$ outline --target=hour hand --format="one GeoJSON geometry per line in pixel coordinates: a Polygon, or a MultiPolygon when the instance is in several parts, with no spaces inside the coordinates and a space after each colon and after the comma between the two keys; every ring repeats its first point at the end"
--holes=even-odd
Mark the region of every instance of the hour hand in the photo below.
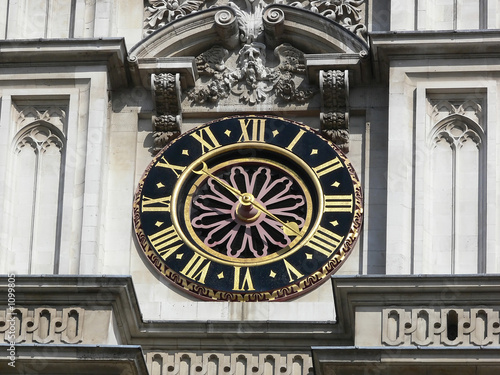
{"type": "Polygon", "coordinates": [[[244,195],[239,190],[233,187],[221,179],[209,172],[207,164],[204,162],[202,162],[202,168],[199,170],[193,170],[194,173],[199,174],[204,174],[210,177],[220,185],[222,186],[231,192],[238,197],[242,197],[244,195]]]}

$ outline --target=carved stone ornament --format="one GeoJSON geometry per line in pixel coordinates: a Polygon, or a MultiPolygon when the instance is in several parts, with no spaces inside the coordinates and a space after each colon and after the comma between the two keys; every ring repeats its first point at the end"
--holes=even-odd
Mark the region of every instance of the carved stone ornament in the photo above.
{"type": "Polygon", "coordinates": [[[154,134],[153,134],[155,146],[154,152],[158,152],[162,148],[171,140],[180,134],[181,116],[181,108],[180,99],[181,95],[180,80],[180,75],[168,73],[152,74],[151,80],[152,88],[154,95],[156,110],[156,115],[153,119],[154,134]]]}
{"type": "MultiPolygon", "coordinates": [[[[249,106],[265,105],[269,108],[293,106],[307,108],[320,107],[320,90],[321,94],[321,124],[323,133],[347,153],[349,139],[347,106],[348,84],[346,71],[320,71],[319,87],[311,85],[307,72],[304,52],[288,43],[282,43],[286,13],[278,6],[272,5],[282,3],[316,12],[336,21],[341,21],[360,30],[365,26],[360,24],[364,16],[364,1],[338,0],[330,2],[312,1],[303,3],[282,1],[274,2],[263,0],[236,0],[227,2],[215,1],[214,7],[225,5],[215,12],[213,21],[218,37],[217,45],[207,45],[208,49],[196,56],[197,76],[193,87],[181,95],[179,74],[166,73],[152,74],[152,85],[155,96],[156,114],[154,121],[155,152],[180,133],[182,104],[187,107],[204,106],[206,111],[215,108],[234,108],[238,103],[249,106]]],[[[206,2],[195,1],[149,0],[147,21],[151,27],[159,28],[163,21],[169,22],[207,6],[206,2]]]]}
{"type": "Polygon", "coordinates": [[[340,147],[344,152],[348,152],[349,133],[348,128],[348,71],[330,70],[328,71],[320,71],[320,85],[322,97],[322,109],[320,117],[322,133],[340,147]]]}
{"type": "Polygon", "coordinates": [[[145,0],[144,15],[145,13],[144,28],[145,35],[148,35],[159,29],[171,21],[213,6],[229,5],[236,10],[242,31],[242,41],[251,42],[256,29],[262,28],[262,17],[258,17],[266,6],[272,4],[284,4],[312,11],[337,22],[345,28],[367,41],[367,28],[365,23],[366,7],[365,0],[319,0],[293,1],[289,0],[265,1],[246,1],[245,7],[238,6],[239,1],[220,0],[216,1],[196,0],[145,0]],[[252,22],[240,23],[245,19],[252,22]]]}
{"type": "Polygon", "coordinates": [[[216,46],[198,56],[196,60],[198,71],[202,78],[197,86],[188,93],[189,99],[194,103],[200,104],[207,103],[215,104],[233,94],[239,97],[240,102],[252,105],[264,102],[273,92],[277,101],[302,103],[311,98],[317,91],[306,83],[304,56],[302,52],[288,44],[283,44],[274,49],[274,55],[279,58],[279,65],[275,67],[266,67],[266,47],[263,43],[253,42],[249,44],[245,44],[238,52],[234,68],[228,67],[225,61],[229,53],[226,49],[216,46]]]}

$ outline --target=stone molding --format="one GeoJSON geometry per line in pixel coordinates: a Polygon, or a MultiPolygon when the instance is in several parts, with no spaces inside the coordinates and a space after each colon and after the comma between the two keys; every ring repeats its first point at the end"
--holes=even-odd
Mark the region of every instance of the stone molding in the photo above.
{"type": "MultiPolygon", "coordinates": [[[[498,349],[500,292],[500,275],[372,276],[333,277],[334,295],[338,321],[331,322],[182,321],[178,322],[158,321],[143,321],[141,315],[131,278],[116,276],[26,276],[16,275],[16,307],[26,318],[26,343],[31,333],[32,342],[47,341],[48,336],[32,333],[40,329],[40,317],[37,330],[34,316],[54,317],[50,326],[43,322],[44,327],[54,327],[55,337],[62,334],[64,316],[76,312],[81,316],[99,306],[99,311],[111,311],[115,338],[93,343],[98,346],[114,340],[125,345],[140,345],[147,348],[146,358],[151,370],[162,368],[175,375],[188,367],[194,373],[209,374],[209,366],[217,366],[226,373],[240,375],[239,368],[245,368],[255,373],[264,373],[263,368],[274,368],[273,373],[293,374],[294,363],[302,361],[302,374],[307,374],[310,368],[308,353],[311,346],[316,374],[322,374],[325,366],[349,367],[354,363],[344,359],[357,355],[356,365],[363,369],[390,359],[397,359],[389,364],[389,374],[397,374],[396,361],[400,364],[417,359],[422,366],[433,365],[435,369],[449,368],[451,362],[443,363],[442,358],[456,358],[461,365],[491,366],[493,358],[499,359],[498,349]],[[401,316],[399,324],[400,334],[394,336],[386,321],[387,332],[385,340],[392,340],[393,345],[383,348],[379,346],[373,348],[353,347],[363,323],[355,319],[366,319],[365,312],[380,316],[401,316]],[[414,332],[421,332],[422,311],[428,314],[436,342],[425,345],[425,338],[414,339],[414,332]],[[455,339],[448,333],[437,332],[444,325],[443,315],[457,313],[457,335],[455,339]],[[405,341],[399,345],[394,343],[402,333],[405,341]],[[451,345],[455,345],[454,351],[449,351],[451,345]],[[333,353],[330,345],[336,345],[333,353]],[[423,347],[434,350],[423,351],[423,347]]],[[[89,348],[88,345],[41,345],[45,347],[89,348]]],[[[1,277],[0,292],[5,293],[7,288],[7,277],[1,277]]],[[[83,332],[90,322],[81,322],[83,332]]],[[[376,329],[377,324],[384,325],[381,318],[379,324],[369,323],[376,329]]],[[[377,338],[382,342],[382,327],[377,338]]],[[[66,335],[72,340],[76,340],[76,335],[66,335]]]]}
{"type": "Polygon", "coordinates": [[[497,374],[500,363],[500,348],[496,347],[484,348],[439,348],[425,347],[411,348],[407,347],[389,348],[343,347],[333,347],[312,348],[315,375],[339,374],[346,375],[373,374],[393,375],[408,374],[442,374],[493,375],[497,374]]]}
{"type": "Polygon", "coordinates": [[[88,65],[96,65],[101,64],[107,68],[112,88],[122,88],[128,85],[128,75],[126,66],[127,58],[127,52],[123,38],[102,38],[80,39],[40,39],[18,40],[0,40],[0,64],[4,67],[16,67],[20,64],[26,64],[31,67],[36,66],[74,66],[78,67],[88,65]]]}
{"type": "MultiPolygon", "coordinates": [[[[51,375],[58,374],[67,374],[94,375],[107,374],[152,375],[148,372],[141,346],[111,345],[65,345],[43,344],[22,344],[15,346],[16,360],[15,367],[10,366],[6,355],[4,360],[0,361],[0,371],[1,375],[28,374],[51,375]]],[[[0,344],[0,350],[4,353],[9,353],[10,344],[0,344]]]]}
{"type": "MultiPolygon", "coordinates": [[[[112,312],[115,329],[115,338],[109,337],[101,345],[114,340],[125,345],[142,345],[160,350],[192,350],[192,343],[195,342],[198,349],[218,350],[222,351],[227,350],[246,352],[253,347],[260,347],[265,341],[265,346],[271,351],[277,352],[282,351],[285,339],[287,349],[305,352],[313,345],[324,345],[329,342],[346,343],[349,339],[340,331],[336,329],[334,322],[272,321],[143,321],[131,276],[28,276],[16,275],[16,303],[27,308],[25,301],[29,301],[30,309],[42,307],[59,310],[77,307],[84,309],[85,313],[93,312],[93,307],[100,306],[100,312],[112,312]]],[[[0,280],[0,293],[6,290],[7,278],[3,276],[0,280]]],[[[84,328],[88,326],[88,319],[85,319],[84,328]]],[[[84,344],[87,339],[84,335],[84,344]]]]}

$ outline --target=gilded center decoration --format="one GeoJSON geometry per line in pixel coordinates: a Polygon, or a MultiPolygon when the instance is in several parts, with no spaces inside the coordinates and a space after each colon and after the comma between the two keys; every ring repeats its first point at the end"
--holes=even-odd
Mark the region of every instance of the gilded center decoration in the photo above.
{"type": "Polygon", "coordinates": [[[343,262],[354,246],[362,222],[362,201],[359,181],[349,161],[336,146],[305,125],[271,116],[234,116],[208,123],[183,134],[170,143],[154,158],[140,182],[134,201],[134,224],[138,240],[146,257],[159,272],[175,285],[200,298],[211,300],[248,301],[283,300],[292,298],[311,290],[325,281],[343,262]]]}

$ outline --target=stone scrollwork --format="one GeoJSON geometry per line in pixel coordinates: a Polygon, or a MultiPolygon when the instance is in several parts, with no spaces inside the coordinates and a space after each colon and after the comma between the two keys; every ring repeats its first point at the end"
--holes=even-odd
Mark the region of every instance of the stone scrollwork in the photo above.
{"type": "Polygon", "coordinates": [[[322,133],[340,147],[346,154],[349,150],[349,131],[348,123],[349,119],[348,112],[348,71],[333,70],[323,71],[320,71],[320,86],[322,97],[322,109],[320,117],[322,133]]]}
{"type": "Polygon", "coordinates": [[[156,152],[162,148],[171,140],[180,134],[180,126],[182,121],[180,100],[181,96],[180,79],[180,74],[164,73],[153,74],[151,78],[152,90],[153,90],[156,109],[156,115],[153,119],[155,149],[153,150],[156,152]]]}
{"type": "MultiPolygon", "coordinates": [[[[242,42],[251,43],[263,28],[262,19],[263,9],[270,4],[284,4],[312,11],[337,22],[346,29],[357,35],[366,41],[367,37],[367,28],[365,23],[366,13],[366,0],[308,0],[304,1],[284,0],[271,1],[255,0],[245,0],[245,6],[240,6],[241,0],[228,1],[224,0],[218,0],[214,2],[210,2],[203,0],[145,0],[144,12],[145,16],[144,27],[147,36],[172,21],[212,6],[230,5],[237,14],[241,33],[240,37],[242,42]]],[[[274,11],[272,17],[277,17],[278,13],[274,11]]]]}

